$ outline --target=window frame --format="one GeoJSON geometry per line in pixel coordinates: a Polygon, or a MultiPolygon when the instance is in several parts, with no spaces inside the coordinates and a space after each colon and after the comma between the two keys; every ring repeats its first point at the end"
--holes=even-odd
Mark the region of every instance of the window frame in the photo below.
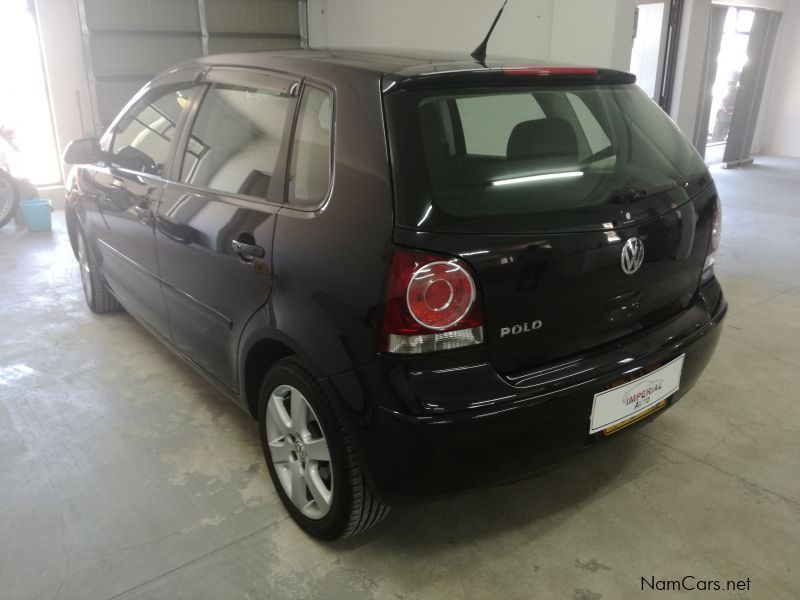
{"type": "Polygon", "coordinates": [[[198,80],[201,89],[193,98],[183,125],[176,150],[169,181],[173,185],[203,194],[250,203],[265,204],[280,207],[284,205],[288,161],[289,137],[292,134],[299,104],[299,86],[302,78],[285,73],[277,73],[263,69],[228,67],[213,67],[198,80]],[[180,181],[186,150],[201,107],[208,92],[214,84],[222,86],[245,89],[254,88],[285,94],[289,99],[279,150],[272,179],[266,198],[215,189],[180,181]]]}
{"type": "Polygon", "coordinates": [[[306,213],[319,211],[327,205],[332,195],[335,180],[336,128],[336,95],[333,88],[316,80],[304,78],[301,82],[289,142],[285,175],[284,204],[286,208],[306,213]],[[293,196],[290,192],[290,176],[292,165],[292,159],[298,126],[300,118],[300,110],[307,88],[311,88],[328,94],[331,100],[331,120],[329,164],[329,179],[326,191],[319,203],[312,205],[299,205],[293,203],[293,196]]]}

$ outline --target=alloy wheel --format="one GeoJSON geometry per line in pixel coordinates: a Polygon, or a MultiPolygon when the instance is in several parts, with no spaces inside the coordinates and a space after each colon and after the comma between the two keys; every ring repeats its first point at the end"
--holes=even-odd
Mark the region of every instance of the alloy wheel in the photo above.
{"type": "Polygon", "coordinates": [[[305,396],[297,389],[289,385],[279,385],[271,393],[268,402],[266,417],[266,431],[271,461],[284,491],[296,508],[305,516],[311,519],[321,519],[329,512],[333,498],[333,475],[329,448],[319,420],[305,396]]]}

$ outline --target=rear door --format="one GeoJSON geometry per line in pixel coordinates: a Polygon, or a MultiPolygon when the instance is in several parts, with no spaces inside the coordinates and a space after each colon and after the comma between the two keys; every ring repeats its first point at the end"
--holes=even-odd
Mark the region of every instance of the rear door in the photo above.
{"type": "Polygon", "coordinates": [[[159,280],[154,229],[154,215],[171,163],[171,157],[177,142],[175,138],[185,114],[185,108],[198,88],[191,83],[164,84],[148,91],[119,117],[104,140],[113,157],[110,165],[94,165],[87,167],[87,176],[82,179],[89,189],[85,197],[91,205],[89,212],[103,274],[114,293],[126,308],[148,323],[164,336],[169,334],[165,305],[159,280]]]}
{"type": "Polygon", "coordinates": [[[181,351],[231,390],[238,390],[236,356],[240,335],[247,321],[269,299],[272,283],[271,260],[275,218],[283,200],[285,184],[286,143],[296,104],[295,91],[299,85],[296,79],[241,69],[211,69],[205,91],[194,107],[182,143],[182,160],[175,168],[175,181],[166,185],[156,216],[156,236],[160,267],[173,342],[181,351]]]}
{"type": "Polygon", "coordinates": [[[715,191],[701,159],[660,109],[633,85],[598,85],[586,84],[396,92],[387,96],[398,228],[396,242],[458,255],[471,264],[478,277],[486,313],[487,341],[492,362],[501,372],[511,373],[574,355],[654,325],[687,308],[696,292],[708,243],[715,191]]]}

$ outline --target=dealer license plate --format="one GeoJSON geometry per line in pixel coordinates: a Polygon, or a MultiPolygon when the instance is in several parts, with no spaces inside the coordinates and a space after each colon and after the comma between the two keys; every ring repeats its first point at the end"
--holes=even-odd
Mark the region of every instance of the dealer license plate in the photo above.
{"type": "Polygon", "coordinates": [[[666,405],[666,399],[679,389],[682,369],[685,355],[681,355],[669,363],[637,379],[596,394],[594,398],[590,422],[590,433],[602,432],[611,433],[635,422],[666,405]]]}

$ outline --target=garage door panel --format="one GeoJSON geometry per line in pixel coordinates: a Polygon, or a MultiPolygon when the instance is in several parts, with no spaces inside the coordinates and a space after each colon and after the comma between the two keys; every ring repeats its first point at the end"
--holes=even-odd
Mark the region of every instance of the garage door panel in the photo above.
{"type": "Polygon", "coordinates": [[[92,44],[92,61],[96,76],[117,75],[153,75],[178,62],[190,59],[200,55],[202,50],[200,37],[188,36],[122,35],[96,35],[92,44]]]}
{"type": "Polygon", "coordinates": [[[121,109],[142,86],[147,82],[147,78],[124,78],[122,79],[106,81],[102,79],[96,83],[95,90],[99,111],[99,116],[102,122],[106,125],[110,123],[121,109]]]}
{"type": "Polygon", "coordinates": [[[156,74],[173,65],[206,54],[293,48],[301,47],[299,0],[77,0],[80,6],[85,55],[92,98],[92,114],[98,136],[138,89],[156,74]]]}
{"type": "Polygon", "coordinates": [[[289,33],[296,34],[298,30],[298,6],[296,0],[206,0],[207,21],[209,30],[212,34],[216,31],[252,33],[289,33]]]}
{"type": "Polygon", "coordinates": [[[300,47],[300,37],[294,38],[240,37],[236,38],[217,37],[209,39],[209,53],[214,54],[247,51],[255,51],[296,48],[300,47]]]}
{"type": "Polygon", "coordinates": [[[87,24],[92,29],[100,28],[169,31],[188,31],[199,32],[200,26],[199,13],[197,0],[84,0],[87,24]]]}

